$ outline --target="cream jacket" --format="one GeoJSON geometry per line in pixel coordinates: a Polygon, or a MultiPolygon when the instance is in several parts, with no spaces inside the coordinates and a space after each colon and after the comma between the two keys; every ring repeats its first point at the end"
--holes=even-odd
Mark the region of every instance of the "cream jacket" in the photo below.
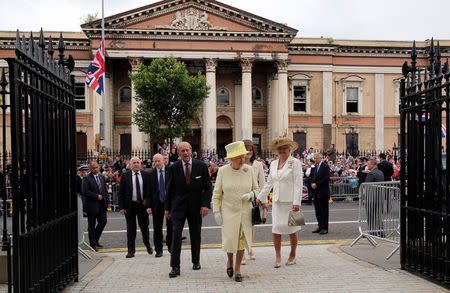
{"type": "Polygon", "coordinates": [[[284,166],[281,170],[277,170],[279,159],[273,161],[270,166],[270,172],[267,181],[258,196],[259,200],[266,203],[269,192],[273,189],[272,196],[272,202],[290,202],[295,205],[301,205],[301,200],[303,188],[303,172],[301,162],[297,159],[291,156],[290,155],[284,166]]]}

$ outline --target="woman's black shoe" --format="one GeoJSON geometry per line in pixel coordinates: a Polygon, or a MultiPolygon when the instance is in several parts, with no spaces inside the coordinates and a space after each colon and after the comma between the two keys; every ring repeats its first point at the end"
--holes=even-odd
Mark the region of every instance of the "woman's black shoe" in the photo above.
{"type": "Polygon", "coordinates": [[[241,274],[236,274],[235,277],[235,281],[238,282],[242,282],[242,278],[241,274]]]}
{"type": "Polygon", "coordinates": [[[230,278],[233,277],[234,272],[232,267],[226,269],[227,273],[227,274],[230,278]]]}

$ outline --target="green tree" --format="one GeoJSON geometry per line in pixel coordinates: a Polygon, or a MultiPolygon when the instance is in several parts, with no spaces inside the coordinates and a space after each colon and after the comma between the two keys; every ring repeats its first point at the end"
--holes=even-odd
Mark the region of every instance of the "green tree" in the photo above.
{"type": "Polygon", "coordinates": [[[174,138],[181,137],[191,133],[191,122],[198,118],[199,108],[207,96],[209,90],[207,85],[205,76],[200,74],[196,75],[190,75],[184,63],[178,62],[175,58],[171,57],[166,59],[154,59],[149,66],[142,65],[137,73],[129,75],[133,81],[136,94],[136,101],[137,105],[136,110],[133,114],[133,121],[138,127],[140,131],[149,134],[152,139],[169,139],[171,144],[174,138]]]}

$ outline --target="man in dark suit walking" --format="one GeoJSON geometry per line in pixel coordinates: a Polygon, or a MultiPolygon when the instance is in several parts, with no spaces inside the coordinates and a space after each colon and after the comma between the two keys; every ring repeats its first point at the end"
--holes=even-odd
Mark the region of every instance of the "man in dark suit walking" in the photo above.
{"type": "Polygon", "coordinates": [[[328,203],[330,195],[329,183],[330,171],[328,165],[322,159],[322,155],[319,153],[314,154],[315,167],[311,171],[311,187],[313,190],[314,196],[314,200],[315,212],[318,223],[318,228],[312,232],[321,234],[319,235],[324,235],[328,233],[329,211],[329,203],[328,203]]]}
{"type": "Polygon", "coordinates": [[[167,217],[172,219],[173,228],[173,232],[171,252],[171,264],[172,269],[168,276],[172,278],[180,275],[180,259],[182,235],[183,228],[186,220],[188,221],[191,245],[191,252],[193,267],[194,270],[201,270],[200,259],[201,231],[202,221],[202,217],[207,216],[211,202],[212,188],[206,164],[196,159],[192,159],[192,148],[190,144],[186,142],[181,142],[178,146],[178,151],[181,159],[173,164],[170,168],[170,181],[168,187],[167,198],[165,202],[165,213],[167,217]]]}
{"type": "Polygon", "coordinates": [[[394,172],[392,163],[391,163],[386,160],[386,156],[383,152],[379,155],[380,161],[381,159],[380,163],[377,164],[377,168],[383,173],[384,177],[384,181],[392,181],[392,176],[394,172]]]}
{"type": "Polygon", "coordinates": [[[100,168],[97,161],[91,161],[89,166],[90,172],[82,181],[82,193],[85,199],[85,205],[88,221],[88,230],[90,245],[94,250],[98,251],[98,248],[102,248],[103,246],[99,244],[99,239],[107,222],[107,207],[109,204],[106,185],[104,176],[99,173],[100,168]]]}
{"type": "MultiPolygon", "coordinates": [[[[163,257],[163,226],[165,210],[164,204],[166,199],[167,187],[169,180],[169,171],[164,161],[164,157],[160,154],[155,154],[153,157],[153,168],[150,172],[150,181],[151,185],[150,190],[150,195],[147,202],[147,211],[153,215],[154,243],[156,253],[155,257],[163,257]]],[[[172,224],[171,219],[166,218],[166,242],[169,252],[171,251],[172,233],[172,224]]]]}
{"type": "Polygon", "coordinates": [[[149,241],[149,217],[146,204],[153,205],[150,196],[150,178],[149,174],[141,170],[141,160],[137,157],[133,157],[130,161],[130,171],[126,172],[122,177],[119,190],[119,209],[121,214],[125,215],[127,226],[127,242],[128,252],[125,258],[130,258],[134,257],[135,251],[136,227],[136,217],[141,230],[143,241],[148,253],[152,254],[153,250],[149,241]]]}

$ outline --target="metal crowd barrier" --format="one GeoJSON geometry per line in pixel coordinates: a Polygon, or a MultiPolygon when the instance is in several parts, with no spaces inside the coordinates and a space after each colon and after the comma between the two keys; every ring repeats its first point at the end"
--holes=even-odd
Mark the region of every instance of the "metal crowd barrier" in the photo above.
{"type": "Polygon", "coordinates": [[[85,241],[83,219],[82,221],[83,215],[83,204],[81,196],[82,195],[78,195],[77,198],[78,218],[78,251],[80,255],[86,259],[91,259],[91,256],[84,251],[81,247],[83,245],[87,246],[87,247],[93,251],[95,250],[88,244],[85,241]]]}
{"type": "Polygon", "coordinates": [[[115,211],[118,207],[119,203],[118,202],[118,198],[119,186],[120,186],[118,182],[111,182],[113,183],[108,182],[106,183],[107,187],[107,190],[109,197],[110,202],[112,206],[112,210],[115,211]]]}
{"type": "Polygon", "coordinates": [[[348,177],[330,177],[330,184],[329,182],[330,188],[331,196],[333,200],[338,199],[344,199],[353,200],[359,196],[358,178],[348,177]]]}
{"type": "Polygon", "coordinates": [[[352,242],[350,246],[356,244],[360,239],[365,238],[375,247],[378,244],[376,240],[386,241],[392,243],[397,244],[396,248],[386,256],[386,259],[392,258],[390,257],[399,250],[400,246],[400,181],[391,181],[389,182],[363,183],[360,187],[359,192],[359,208],[358,227],[360,235],[352,242]]]}

